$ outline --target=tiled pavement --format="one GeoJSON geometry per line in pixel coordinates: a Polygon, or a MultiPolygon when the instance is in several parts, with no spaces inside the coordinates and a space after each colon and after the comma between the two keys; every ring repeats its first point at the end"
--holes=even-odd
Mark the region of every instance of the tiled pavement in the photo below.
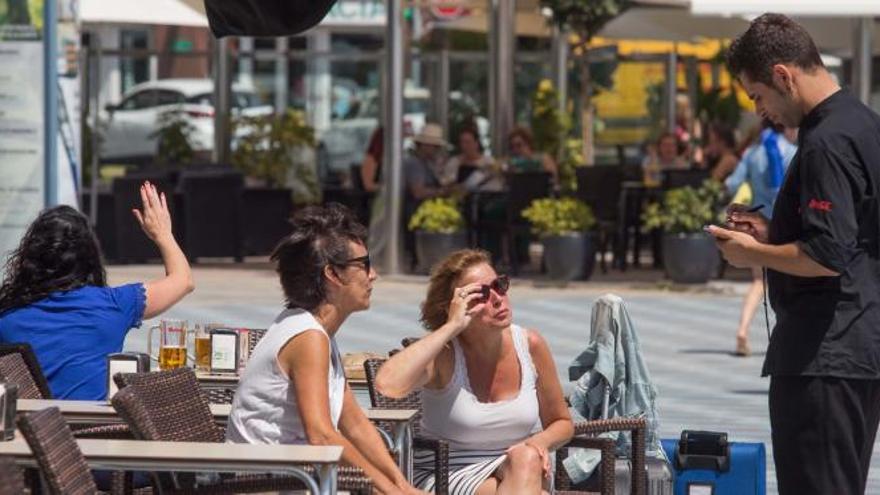
{"type": "MultiPolygon", "coordinates": [[[[766,402],[768,381],[758,376],[767,339],[763,316],[760,310],[752,326],[753,357],[739,358],[731,355],[742,290],[746,287],[742,282],[713,283],[709,289],[667,290],[653,281],[660,275],[647,271],[633,271],[623,275],[597,276],[593,282],[575,284],[567,288],[540,287],[528,280],[515,282],[511,293],[515,322],[541,330],[552,348],[561,378],[565,381],[567,365],[585,346],[589,333],[590,307],[598,295],[611,291],[624,297],[632,320],[640,336],[642,351],[659,392],[659,408],[662,437],[676,437],[684,428],[727,431],[734,441],[763,441],[768,449],[768,493],[776,493],[766,402]]],[[[281,295],[274,274],[264,265],[252,265],[247,270],[222,266],[196,269],[197,291],[166,315],[200,322],[217,321],[239,326],[265,327],[280,310],[281,295]]],[[[372,309],[353,315],[344,326],[338,338],[341,350],[347,352],[360,350],[385,351],[397,345],[402,336],[418,335],[418,305],[425,292],[425,278],[405,278],[394,280],[381,280],[374,289],[372,309]]],[[[110,274],[112,283],[144,279],[161,274],[159,266],[111,267],[110,274]]],[[[143,350],[146,346],[146,328],[155,321],[146,321],[142,327],[129,335],[126,345],[129,350],[143,350]]],[[[867,493],[880,495],[880,459],[876,446],[867,493]]]]}

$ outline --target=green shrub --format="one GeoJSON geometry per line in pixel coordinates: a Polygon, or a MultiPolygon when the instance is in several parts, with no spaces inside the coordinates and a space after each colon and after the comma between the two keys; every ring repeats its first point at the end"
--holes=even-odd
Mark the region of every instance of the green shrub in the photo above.
{"type": "Polygon", "coordinates": [[[454,199],[446,198],[435,198],[424,201],[416,210],[409,221],[408,227],[411,232],[417,230],[432,233],[454,233],[463,230],[464,226],[464,220],[457,203],[454,199]]]}
{"type": "Polygon", "coordinates": [[[534,200],[527,209],[523,210],[522,216],[530,222],[533,233],[539,236],[547,236],[586,231],[594,226],[596,222],[594,215],[590,207],[581,201],[570,197],[562,198],[546,198],[534,200]]]}
{"type": "MultiPolygon", "coordinates": [[[[233,120],[233,134],[238,129],[246,129],[245,135],[239,139],[237,148],[232,154],[232,164],[248,176],[265,180],[269,186],[281,186],[285,183],[288,172],[296,161],[296,153],[303,148],[314,148],[315,142],[314,129],[306,123],[304,112],[288,109],[279,115],[257,116],[240,116],[233,120]]],[[[312,189],[320,189],[317,179],[311,172],[297,178],[306,183],[312,189]]]]}
{"type": "Polygon", "coordinates": [[[710,179],[705,181],[700,188],[686,187],[678,188],[667,191],[660,203],[655,202],[647,205],[642,215],[643,224],[647,228],[652,229],[661,228],[667,233],[697,233],[707,224],[720,221],[719,212],[720,202],[724,194],[722,186],[719,182],[710,179]]]}

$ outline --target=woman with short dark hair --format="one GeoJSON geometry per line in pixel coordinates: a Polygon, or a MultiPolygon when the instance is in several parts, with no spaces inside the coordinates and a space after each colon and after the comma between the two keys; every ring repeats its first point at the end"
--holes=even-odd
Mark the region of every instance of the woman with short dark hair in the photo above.
{"type": "Polygon", "coordinates": [[[337,204],[331,204],[325,207],[313,206],[300,211],[293,219],[293,232],[279,243],[272,255],[286,300],[286,307],[276,318],[254,350],[242,375],[233,401],[226,440],[236,443],[339,445],[343,447],[342,459],[344,463],[362,468],[380,493],[418,493],[404,477],[389,454],[381,438],[359,406],[345,380],[344,371],[335,336],[349,315],[369,308],[372,285],[378,275],[371,265],[366,245],[367,231],[347,208],[337,204]]]}
{"type": "MultiPolygon", "coordinates": [[[[402,398],[417,388],[422,392],[422,433],[448,441],[449,445],[449,488],[452,495],[508,493],[537,494],[548,491],[550,482],[550,453],[572,438],[573,427],[549,346],[537,331],[514,324],[508,295],[509,281],[506,276],[497,274],[491,265],[488,253],[476,250],[461,250],[451,254],[434,268],[421,317],[428,334],[391,358],[381,367],[376,378],[376,387],[383,395],[402,398]]],[[[433,458],[429,452],[416,451],[415,464],[415,484],[430,491],[434,486],[433,458]]]]}
{"type": "Polygon", "coordinates": [[[0,343],[27,343],[31,345],[49,384],[53,397],[58,399],[105,400],[107,393],[107,354],[121,352],[128,330],[140,325],[142,319],[157,316],[175,304],[194,288],[189,264],[174,238],[165,195],[159,193],[152,184],[145,182],[140,189],[143,210],[132,210],[143,231],[158,246],[165,268],[166,276],[147,282],[108,287],[98,242],[85,216],[69,206],[58,206],[44,210],[30,226],[20,244],[7,261],[4,280],[0,289],[0,343]]]}

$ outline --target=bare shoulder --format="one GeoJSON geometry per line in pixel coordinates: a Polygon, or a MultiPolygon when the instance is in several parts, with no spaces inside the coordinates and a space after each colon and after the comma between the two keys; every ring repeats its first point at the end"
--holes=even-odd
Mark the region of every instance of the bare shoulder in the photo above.
{"type": "Polygon", "coordinates": [[[532,354],[535,354],[537,352],[549,352],[549,347],[546,341],[542,335],[535,329],[528,328],[524,330],[526,330],[528,345],[529,343],[529,349],[532,354]]]}

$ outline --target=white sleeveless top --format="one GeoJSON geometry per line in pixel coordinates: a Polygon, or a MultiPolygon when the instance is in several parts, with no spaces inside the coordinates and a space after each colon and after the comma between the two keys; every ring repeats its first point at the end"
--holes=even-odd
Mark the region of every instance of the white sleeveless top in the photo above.
{"type": "Polygon", "coordinates": [[[451,451],[482,451],[504,449],[525,439],[535,432],[542,430],[536,387],[537,373],[530,355],[526,330],[516,325],[511,325],[512,338],[521,369],[521,385],[518,395],[514,398],[502,401],[488,403],[480,402],[474,394],[469,382],[465,358],[457,338],[452,340],[454,351],[454,373],[446,387],[441,390],[422,388],[421,395],[423,414],[421,421],[422,431],[428,436],[447,440],[451,451]]]}
{"type": "MultiPolygon", "coordinates": [[[[280,314],[254,349],[242,375],[233,401],[226,434],[226,441],[236,443],[299,444],[308,443],[298,410],[295,392],[288,376],[281,371],[278,362],[278,353],[292,338],[306,330],[317,329],[326,335],[326,331],[310,312],[299,309],[287,309],[280,314]]],[[[345,388],[344,370],[335,339],[328,337],[330,348],[330,364],[328,376],[329,404],[332,423],[336,429],[341,414],[345,388]]]]}

